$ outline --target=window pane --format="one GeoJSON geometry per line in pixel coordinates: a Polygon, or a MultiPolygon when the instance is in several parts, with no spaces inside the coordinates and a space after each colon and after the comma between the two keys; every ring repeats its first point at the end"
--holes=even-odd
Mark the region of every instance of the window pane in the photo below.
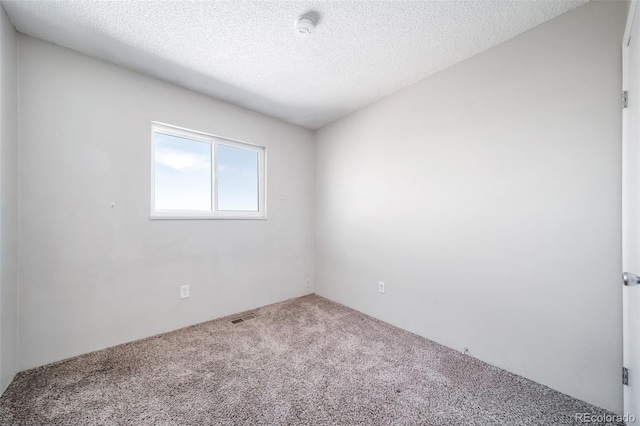
{"type": "Polygon", "coordinates": [[[225,211],[258,211],[258,152],[226,145],[218,144],[216,152],[217,182],[217,196],[218,210],[225,211]]]}
{"type": "Polygon", "coordinates": [[[212,174],[211,153],[211,144],[162,134],[154,133],[155,149],[155,210],[186,210],[211,211],[211,178],[212,174]]]}

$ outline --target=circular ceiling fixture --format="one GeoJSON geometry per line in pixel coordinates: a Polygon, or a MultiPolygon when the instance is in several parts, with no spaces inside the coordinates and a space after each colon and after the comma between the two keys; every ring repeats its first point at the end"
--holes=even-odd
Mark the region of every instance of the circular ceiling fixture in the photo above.
{"type": "Polygon", "coordinates": [[[317,21],[317,14],[313,12],[310,12],[300,16],[295,22],[294,27],[295,25],[296,32],[302,35],[307,35],[312,33],[316,25],[317,21]]]}

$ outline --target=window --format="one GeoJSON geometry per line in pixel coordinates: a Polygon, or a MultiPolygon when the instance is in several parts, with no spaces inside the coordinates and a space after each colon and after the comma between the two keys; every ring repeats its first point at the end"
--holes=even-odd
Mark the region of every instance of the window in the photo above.
{"type": "Polygon", "coordinates": [[[151,219],[259,219],[266,218],[265,203],[265,148],[202,133],[160,124],[155,122],[152,126],[152,156],[151,219]]]}

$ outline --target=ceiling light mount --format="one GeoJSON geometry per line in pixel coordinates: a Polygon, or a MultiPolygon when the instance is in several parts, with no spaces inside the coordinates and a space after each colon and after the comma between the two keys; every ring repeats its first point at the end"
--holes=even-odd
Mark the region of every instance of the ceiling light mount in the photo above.
{"type": "Polygon", "coordinates": [[[295,21],[294,26],[297,33],[303,35],[308,35],[312,33],[316,26],[318,21],[319,16],[317,12],[312,11],[306,13],[302,15],[295,21]]]}

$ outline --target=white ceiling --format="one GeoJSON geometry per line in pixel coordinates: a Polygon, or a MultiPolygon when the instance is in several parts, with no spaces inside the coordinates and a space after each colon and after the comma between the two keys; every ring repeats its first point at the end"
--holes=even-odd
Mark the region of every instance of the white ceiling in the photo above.
{"type": "Polygon", "coordinates": [[[119,64],[241,106],[306,127],[314,129],[493,46],[582,4],[587,1],[507,1],[501,0],[449,1],[142,1],[1,1],[11,20],[20,32],[64,46],[94,57],[119,64]],[[320,19],[315,32],[308,37],[295,34],[293,23],[298,16],[310,10],[318,11],[320,19]]]}

